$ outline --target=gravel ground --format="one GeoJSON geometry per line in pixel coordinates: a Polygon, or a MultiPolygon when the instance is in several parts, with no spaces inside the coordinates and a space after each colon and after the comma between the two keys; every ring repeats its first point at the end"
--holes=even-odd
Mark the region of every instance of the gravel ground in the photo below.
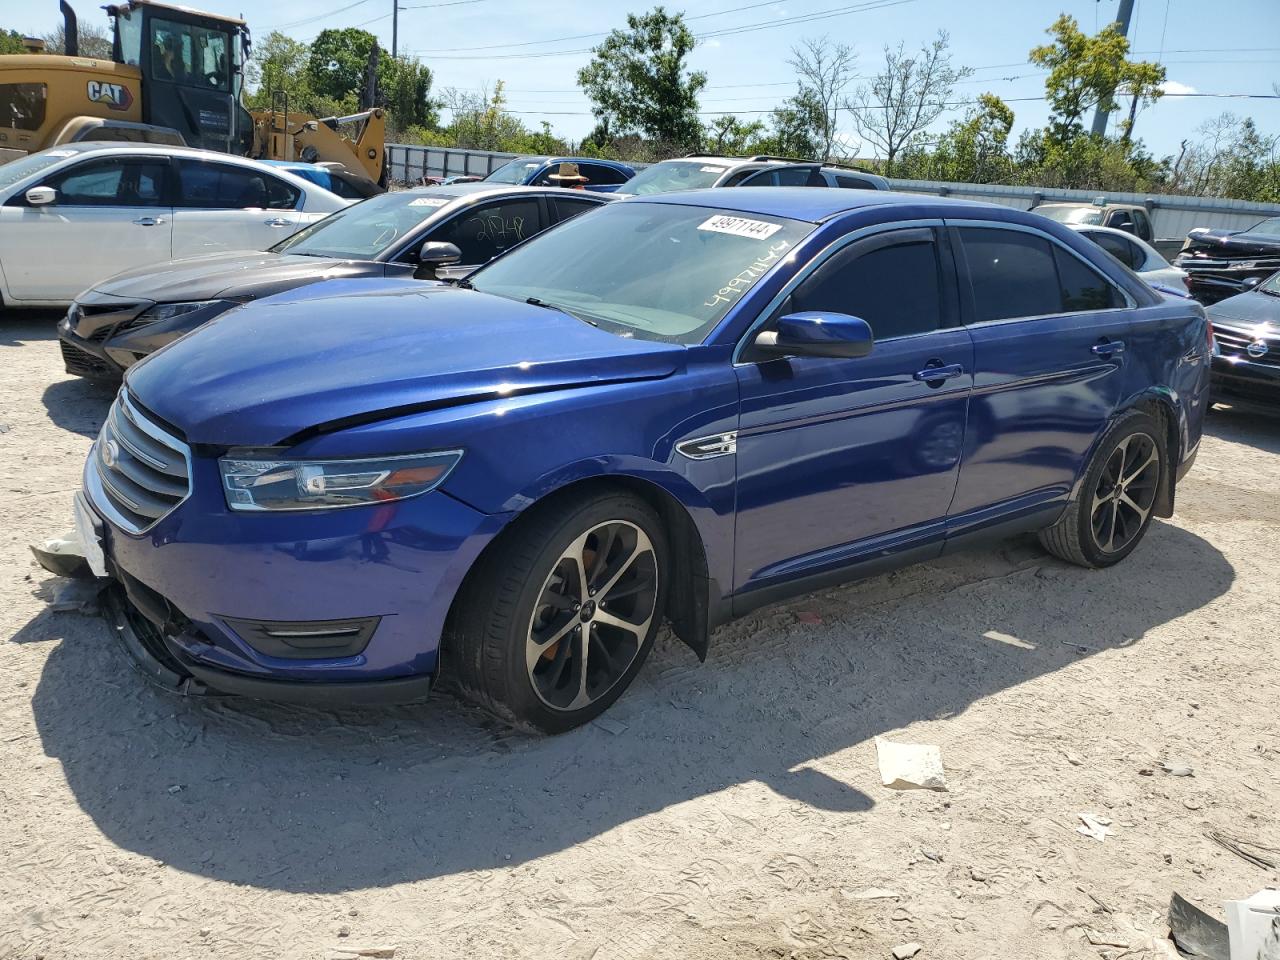
{"type": "Polygon", "coordinates": [[[0,958],[326,958],[352,956],[522,958],[755,958],[880,957],[913,940],[932,958],[1164,956],[1166,902],[1175,890],[1210,908],[1280,880],[1208,840],[1211,830],[1280,850],[1280,602],[1280,421],[1218,412],[1171,521],[1157,521],[1137,553],[1113,571],[1089,572],[1054,561],[1025,539],[770,608],[716,633],[707,665],[664,636],[633,688],[601,722],[553,740],[512,735],[449,699],[397,710],[331,713],[216,699],[178,700],[147,687],[100,618],[48,610],[59,582],[34,565],[26,545],[69,528],[69,497],[111,395],[64,376],[49,317],[0,319],[1,632],[0,689],[0,958]],[[941,746],[950,792],[891,792],[877,778],[874,736],[941,746]],[[1111,818],[1113,833],[1101,843],[1075,832],[1082,811],[1111,818]],[[1171,777],[1161,762],[1193,766],[1194,777],[1171,777]]]}

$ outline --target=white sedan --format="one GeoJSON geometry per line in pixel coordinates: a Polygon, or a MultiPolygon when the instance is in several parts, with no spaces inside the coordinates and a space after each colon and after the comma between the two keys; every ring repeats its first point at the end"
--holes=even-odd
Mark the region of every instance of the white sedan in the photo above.
{"type": "Polygon", "coordinates": [[[262,250],[350,203],[303,178],[252,160],[204,150],[133,143],[76,142],[41,151],[0,166],[0,304],[28,306],[68,305],[78,293],[119,272],[145,265],[228,250],[262,250]]]}
{"type": "Polygon", "coordinates": [[[1075,224],[1067,225],[1100,246],[1131,269],[1149,285],[1163,287],[1176,292],[1185,294],[1189,291],[1188,275],[1185,271],[1171,264],[1151,245],[1127,231],[1110,227],[1075,224]]]}

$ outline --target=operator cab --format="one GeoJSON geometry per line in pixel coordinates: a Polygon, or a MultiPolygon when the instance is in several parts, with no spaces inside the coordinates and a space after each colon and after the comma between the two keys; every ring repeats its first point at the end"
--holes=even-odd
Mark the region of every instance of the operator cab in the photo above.
{"type": "Polygon", "coordinates": [[[114,24],[113,60],[135,67],[143,73],[142,122],[178,130],[190,146],[243,155],[250,151],[254,124],[241,103],[245,61],[250,49],[250,32],[244,20],[203,13],[146,0],[134,0],[105,7],[114,24]]]}

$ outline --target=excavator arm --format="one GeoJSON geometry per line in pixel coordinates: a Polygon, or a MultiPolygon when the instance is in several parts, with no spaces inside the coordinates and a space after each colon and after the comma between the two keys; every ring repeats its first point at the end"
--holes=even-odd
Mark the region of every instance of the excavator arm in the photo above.
{"type": "Polygon", "coordinates": [[[262,159],[324,163],[339,163],[350,173],[364,176],[381,186],[385,186],[385,117],[383,109],[375,108],[344,117],[314,118],[304,114],[290,112],[285,108],[252,112],[255,132],[252,156],[262,159]]]}

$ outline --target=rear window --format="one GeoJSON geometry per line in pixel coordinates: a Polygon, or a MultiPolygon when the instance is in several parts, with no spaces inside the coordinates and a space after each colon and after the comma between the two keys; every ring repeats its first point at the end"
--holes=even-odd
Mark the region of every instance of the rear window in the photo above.
{"type": "Polygon", "coordinates": [[[1046,217],[1057,222],[1067,224],[1096,225],[1103,225],[1103,211],[1096,207],[1050,206],[1041,206],[1033,209],[1032,212],[1046,217]]]}
{"type": "Polygon", "coordinates": [[[211,209],[295,209],[300,196],[300,191],[275,177],[259,170],[212,162],[187,160],[180,160],[180,202],[183,206],[211,209]]]}
{"type": "Polygon", "coordinates": [[[43,83],[9,83],[0,85],[0,127],[27,130],[36,130],[44,124],[46,114],[47,86],[43,83]]]}

